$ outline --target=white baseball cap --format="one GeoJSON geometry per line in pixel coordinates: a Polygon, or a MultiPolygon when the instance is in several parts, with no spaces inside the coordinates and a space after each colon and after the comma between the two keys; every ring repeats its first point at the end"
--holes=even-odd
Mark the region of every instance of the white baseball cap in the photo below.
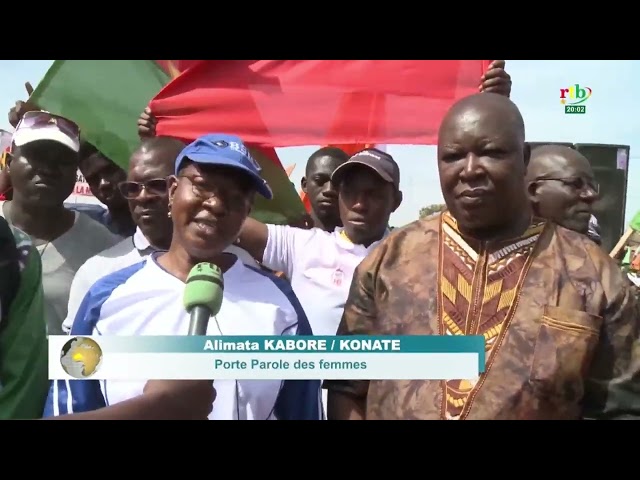
{"type": "Polygon", "coordinates": [[[31,111],[26,112],[18,124],[12,138],[13,145],[20,147],[32,142],[42,140],[48,140],[57,142],[69,148],[75,152],[79,152],[80,146],[80,131],[78,125],[66,118],[43,111],[31,111]]]}

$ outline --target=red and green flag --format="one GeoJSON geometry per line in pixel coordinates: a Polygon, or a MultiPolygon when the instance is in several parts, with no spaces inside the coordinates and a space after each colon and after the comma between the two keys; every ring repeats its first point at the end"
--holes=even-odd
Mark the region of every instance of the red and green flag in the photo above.
{"type": "MultiPolygon", "coordinates": [[[[152,98],[184,70],[199,62],[191,60],[56,60],[50,68],[30,98],[31,102],[48,111],[70,118],[80,126],[83,137],[119,165],[126,169],[131,153],[139,144],[136,123],[140,113],[149,103],[152,98]]],[[[305,211],[301,199],[289,179],[274,149],[254,146],[252,150],[263,171],[263,175],[274,191],[274,198],[271,202],[258,197],[253,216],[263,221],[274,223],[283,223],[297,218],[305,211]]],[[[179,137],[185,141],[193,141],[196,137],[179,137]]]]}
{"type": "Polygon", "coordinates": [[[131,152],[138,143],[135,120],[148,103],[158,119],[157,133],[190,141],[204,134],[219,131],[238,135],[249,144],[275,194],[272,202],[259,201],[254,215],[261,220],[280,223],[296,217],[303,212],[303,205],[280,162],[274,148],[301,145],[435,144],[440,121],[447,110],[456,100],[477,91],[478,81],[490,62],[482,60],[303,60],[130,60],[60,61],[55,62],[32,96],[33,101],[43,108],[70,118],[80,125],[86,138],[104,153],[122,166],[126,166],[131,152]]]}
{"type": "MultiPolygon", "coordinates": [[[[163,88],[151,102],[151,108],[158,119],[157,134],[186,138],[196,138],[209,130],[227,128],[249,142],[266,147],[281,147],[303,145],[337,145],[351,155],[364,148],[380,144],[435,144],[440,121],[449,107],[459,98],[477,92],[479,78],[488,68],[489,60],[388,61],[370,60],[195,60],[190,61],[160,61],[167,72],[184,72],[163,88]]],[[[310,209],[309,199],[300,191],[306,210],[310,209]]]]}

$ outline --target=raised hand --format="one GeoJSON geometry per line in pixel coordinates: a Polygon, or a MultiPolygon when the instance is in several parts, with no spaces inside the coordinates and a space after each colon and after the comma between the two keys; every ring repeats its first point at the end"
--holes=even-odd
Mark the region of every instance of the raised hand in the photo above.
{"type": "Polygon", "coordinates": [[[505,67],[506,62],[503,60],[493,60],[490,64],[485,74],[481,77],[479,91],[500,94],[509,97],[511,92],[512,83],[510,75],[506,72],[505,67]]]}
{"type": "MultiPolygon", "coordinates": [[[[10,109],[8,116],[8,121],[15,129],[22,118],[26,112],[40,109],[35,105],[29,102],[29,100],[25,101],[20,101],[16,101],[15,106],[10,109]]],[[[26,82],[25,87],[28,97],[30,97],[34,90],[30,82],[26,82]]]]}

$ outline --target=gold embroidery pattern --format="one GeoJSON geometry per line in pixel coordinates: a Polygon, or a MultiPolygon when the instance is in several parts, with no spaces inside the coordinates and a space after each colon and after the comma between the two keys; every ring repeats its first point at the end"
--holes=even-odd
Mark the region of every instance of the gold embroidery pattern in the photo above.
{"type": "MultiPolygon", "coordinates": [[[[493,252],[475,252],[457,233],[455,222],[448,214],[443,214],[441,227],[442,240],[439,267],[439,308],[441,333],[447,335],[483,335],[486,343],[486,361],[489,365],[497,351],[494,347],[513,313],[512,306],[521,287],[530,256],[544,226],[544,223],[536,223],[526,231],[522,237],[508,242],[493,252]]],[[[482,382],[478,380],[450,380],[443,383],[443,417],[447,419],[462,419],[466,417],[471,406],[468,402],[482,382]]]]}

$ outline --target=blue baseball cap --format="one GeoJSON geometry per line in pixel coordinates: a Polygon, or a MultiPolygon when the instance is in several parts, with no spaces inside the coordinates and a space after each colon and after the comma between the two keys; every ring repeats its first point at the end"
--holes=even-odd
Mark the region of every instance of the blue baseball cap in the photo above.
{"type": "Polygon", "coordinates": [[[252,179],[259,194],[269,200],[273,199],[273,193],[267,182],[261,176],[261,168],[239,137],[225,134],[208,134],[199,138],[184,148],[177,158],[175,164],[175,171],[176,175],[186,159],[198,164],[223,166],[238,169],[248,174],[252,179]]]}

